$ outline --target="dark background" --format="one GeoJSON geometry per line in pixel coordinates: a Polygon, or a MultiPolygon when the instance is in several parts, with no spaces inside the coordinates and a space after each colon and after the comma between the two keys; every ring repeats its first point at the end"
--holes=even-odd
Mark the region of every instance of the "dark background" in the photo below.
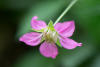
{"type": "Polygon", "coordinates": [[[67,50],[63,48],[59,48],[59,55],[55,58],[57,59],[46,58],[39,53],[39,46],[35,47],[30,47],[23,43],[18,40],[20,36],[27,32],[29,32],[31,28],[30,25],[31,18],[34,16],[38,16],[39,18],[40,19],[46,21],[48,24],[49,20],[55,21],[58,17],[68,5],[71,1],[72,0],[0,0],[0,67],[100,67],[100,0],[79,0],[64,17],[60,20],[61,22],[69,20],[75,20],[76,29],[73,36],[71,38],[78,42],[82,42],[83,44],[83,46],[82,47],[78,47],[73,50],[67,50]]]}

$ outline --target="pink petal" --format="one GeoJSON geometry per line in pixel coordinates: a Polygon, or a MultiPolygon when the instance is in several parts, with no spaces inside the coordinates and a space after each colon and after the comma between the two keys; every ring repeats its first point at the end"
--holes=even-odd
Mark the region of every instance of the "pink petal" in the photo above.
{"type": "Polygon", "coordinates": [[[78,43],[71,39],[67,38],[61,38],[60,41],[61,44],[64,48],[69,49],[73,49],[77,47],[78,46],[82,46],[82,43],[78,43]]]}
{"type": "Polygon", "coordinates": [[[75,29],[75,26],[74,21],[68,21],[61,23],[57,23],[54,28],[55,28],[55,29],[60,35],[64,37],[68,37],[72,36],[75,29]]]}
{"type": "Polygon", "coordinates": [[[22,37],[21,36],[19,40],[27,44],[27,45],[34,46],[35,46],[39,44],[41,39],[41,35],[39,33],[33,32],[28,33],[24,34],[22,37]]]}
{"type": "Polygon", "coordinates": [[[49,43],[45,41],[42,45],[41,43],[40,50],[40,52],[43,56],[47,57],[56,58],[56,57],[58,54],[58,50],[55,44],[53,43],[49,43]]]}
{"type": "Polygon", "coordinates": [[[45,22],[41,20],[37,20],[38,17],[36,16],[34,16],[31,21],[31,25],[33,29],[38,30],[45,28],[46,28],[46,23],[45,22]]]}

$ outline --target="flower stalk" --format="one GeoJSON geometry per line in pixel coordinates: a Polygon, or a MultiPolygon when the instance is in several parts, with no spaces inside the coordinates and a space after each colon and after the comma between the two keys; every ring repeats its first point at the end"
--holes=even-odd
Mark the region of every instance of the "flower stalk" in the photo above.
{"type": "Polygon", "coordinates": [[[55,22],[54,25],[60,21],[61,19],[71,8],[78,0],[72,0],[72,1],[68,6],[58,18],[55,22]]]}

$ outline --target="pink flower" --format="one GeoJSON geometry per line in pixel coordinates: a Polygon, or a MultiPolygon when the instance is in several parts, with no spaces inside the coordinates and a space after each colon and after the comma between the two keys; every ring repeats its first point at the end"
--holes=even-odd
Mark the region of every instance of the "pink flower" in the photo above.
{"type": "Polygon", "coordinates": [[[56,45],[55,44],[56,42],[58,46],[61,46],[65,48],[66,49],[73,49],[77,47],[78,46],[82,46],[82,43],[78,43],[68,37],[71,37],[72,36],[75,29],[75,26],[74,21],[68,21],[61,23],[57,23],[54,27],[51,20],[48,25],[48,27],[45,22],[40,20],[37,20],[38,17],[36,16],[35,15],[32,19],[31,23],[32,29],[36,31],[37,32],[32,32],[24,34],[21,38],[20,36],[20,41],[21,41],[27,44],[28,45],[32,46],[36,46],[40,44],[42,42],[43,42],[40,46],[40,48],[39,49],[41,54],[46,57],[56,58],[56,57],[58,54],[58,50],[56,45]],[[60,44],[62,45],[59,45],[60,44]]]}

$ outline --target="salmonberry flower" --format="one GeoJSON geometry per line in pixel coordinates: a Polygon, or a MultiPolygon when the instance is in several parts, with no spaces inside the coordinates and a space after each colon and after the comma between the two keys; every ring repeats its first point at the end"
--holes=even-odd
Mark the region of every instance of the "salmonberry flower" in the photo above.
{"type": "Polygon", "coordinates": [[[58,50],[56,44],[61,47],[64,47],[66,49],[73,49],[77,47],[78,46],[82,46],[82,43],[78,43],[68,37],[71,37],[72,36],[75,29],[75,26],[74,21],[66,21],[62,23],[56,23],[54,26],[52,21],[51,20],[48,24],[48,27],[45,22],[41,20],[37,20],[38,17],[36,16],[34,16],[31,21],[32,30],[37,31],[35,32],[31,32],[24,34],[21,38],[20,36],[20,41],[21,41],[27,44],[28,45],[32,46],[36,46],[40,44],[42,42],[43,42],[40,46],[40,48],[39,49],[41,54],[46,57],[56,58],[56,57],[58,54],[58,50]]]}

